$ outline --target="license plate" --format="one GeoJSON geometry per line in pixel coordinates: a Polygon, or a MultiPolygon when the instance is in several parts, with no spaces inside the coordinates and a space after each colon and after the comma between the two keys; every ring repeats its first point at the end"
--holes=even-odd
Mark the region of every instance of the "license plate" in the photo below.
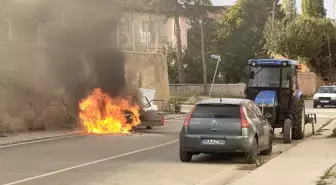
{"type": "Polygon", "coordinates": [[[321,100],[321,103],[329,103],[329,101],[327,100],[321,100]]]}
{"type": "Polygon", "coordinates": [[[203,145],[225,145],[225,140],[211,139],[203,139],[202,142],[203,145]]]}

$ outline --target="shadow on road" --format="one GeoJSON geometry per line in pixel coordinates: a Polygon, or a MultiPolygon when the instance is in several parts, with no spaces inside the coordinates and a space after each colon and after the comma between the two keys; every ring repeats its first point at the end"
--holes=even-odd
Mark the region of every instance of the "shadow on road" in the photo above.
{"type": "Polygon", "coordinates": [[[197,163],[199,164],[203,163],[210,164],[245,164],[244,157],[244,155],[242,154],[199,154],[201,155],[194,156],[193,159],[193,163],[197,163]]]}
{"type": "Polygon", "coordinates": [[[155,128],[151,129],[141,128],[137,128],[135,132],[137,133],[146,134],[160,134],[179,135],[179,131],[167,130],[166,130],[163,128],[155,128]]]}
{"type": "MultiPolygon", "coordinates": [[[[246,163],[244,158],[244,154],[238,154],[218,154],[208,155],[202,154],[196,157],[196,155],[193,159],[193,162],[191,163],[200,164],[205,164],[232,165],[237,165],[237,170],[244,171],[250,171],[255,169],[259,166],[256,164],[248,164],[246,163]]],[[[265,163],[265,161],[267,161],[272,157],[270,156],[260,156],[260,160],[262,160],[257,162],[261,163],[265,163]]]]}

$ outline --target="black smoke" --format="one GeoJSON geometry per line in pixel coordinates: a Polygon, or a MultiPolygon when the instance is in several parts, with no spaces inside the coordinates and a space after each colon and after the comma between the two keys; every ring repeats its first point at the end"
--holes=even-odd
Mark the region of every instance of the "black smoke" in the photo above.
{"type": "Polygon", "coordinates": [[[52,59],[49,65],[49,70],[52,77],[57,82],[58,86],[65,89],[66,102],[72,114],[78,115],[78,105],[80,101],[88,96],[94,88],[100,88],[111,97],[124,97],[129,96],[133,97],[133,102],[135,103],[139,102],[137,98],[139,94],[137,90],[129,90],[126,84],[125,67],[125,57],[123,52],[116,48],[103,48],[105,49],[100,49],[83,53],[64,51],[57,50],[52,52],[51,59],[52,59]]]}
{"type": "Polygon", "coordinates": [[[121,91],[125,88],[126,84],[125,71],[125,59],[124,54],[120,50],[114,49],[101,49],[103,50],[94,51],[91,55],[92,60],[89,65],[92,67],[92,71],[96,76],[95,82],[94,82],[93,86],[98,88],[102,88],[104,92],[109,94],[110,96],[115,97],[120,95],[121,91]]]}

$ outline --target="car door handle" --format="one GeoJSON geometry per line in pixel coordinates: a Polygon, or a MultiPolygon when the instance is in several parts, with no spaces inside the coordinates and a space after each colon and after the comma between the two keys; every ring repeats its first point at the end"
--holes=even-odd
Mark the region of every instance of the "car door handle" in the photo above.
{"type": "Polygon", "coordinates": [[[219,130],[215,128],[211,128],[213,129],[210,129],[210,131],[215,132],[219,130]]]}

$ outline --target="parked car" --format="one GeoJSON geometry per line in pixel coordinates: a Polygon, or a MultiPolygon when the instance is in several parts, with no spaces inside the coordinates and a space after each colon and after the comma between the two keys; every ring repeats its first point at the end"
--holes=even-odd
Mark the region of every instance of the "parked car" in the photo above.
{"type": "Polygon", "coordinates": [[[319,106],[323,107],[327,105],[336,106],[336,86],[321,86],[317,91],[313,97],[313,107],[316,108],[319,106]]]}
{"type": "Polygon", "coordinates": [[[269,155],[272,153],[273,141],[273,130],[266,118],[272,115],[268,114],[262,115],[260,109],[253,101],[245,99],[228,99],[214,98],[212,99],[204,100],[197,103],[192,109],[187,116],[180,132],[179,147],[179,154],[181,162],[190,162],[193,155],[197,155],[203,153],[207,154],[222,153],[244,153],[246,162],[249,163],[255,163],[260,150],[262,155],[269,155]]]}

